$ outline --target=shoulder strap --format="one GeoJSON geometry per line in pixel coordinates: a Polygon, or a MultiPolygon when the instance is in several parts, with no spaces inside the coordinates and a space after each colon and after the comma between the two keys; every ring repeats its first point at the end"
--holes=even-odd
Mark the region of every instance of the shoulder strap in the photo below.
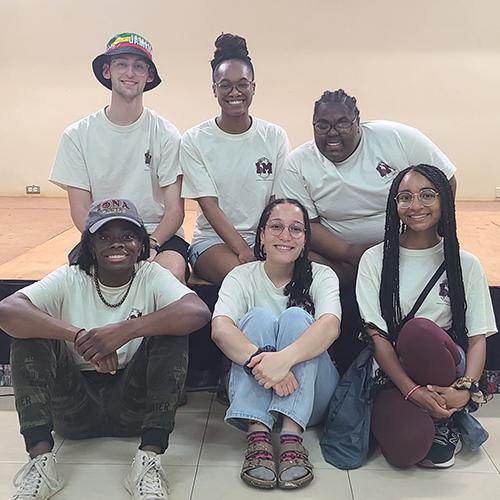
{"type": "Polygon", "coordinates": [[[420,307],[434,286],[445,270],[446,265],[444,260],[442,263],[430,279],[425,287],[420,294],[411,310],[402,321],[400,325],[399,324],[399,329],[408,321],[413,318],[420,307]]]}

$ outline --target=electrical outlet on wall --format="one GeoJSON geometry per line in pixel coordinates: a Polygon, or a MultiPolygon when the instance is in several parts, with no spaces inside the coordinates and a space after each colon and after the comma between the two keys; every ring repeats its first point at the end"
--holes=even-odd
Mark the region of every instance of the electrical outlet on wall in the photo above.
{"type": "Polygon", "coordinates": [[[26,194],[40,194],[40,186],[38,185],[32,184],[34,185],[27,185],[26,188],[26,194]]]}
{"type": "Polygon", "coordinates": [[[496,187],[495,190],[495,197],[496,199],[500,199],[500,187],[496,187]]]}

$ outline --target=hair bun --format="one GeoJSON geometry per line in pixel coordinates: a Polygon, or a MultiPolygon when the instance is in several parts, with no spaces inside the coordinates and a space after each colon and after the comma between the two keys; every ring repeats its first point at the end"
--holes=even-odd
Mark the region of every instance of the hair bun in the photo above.
{"type": "Polygon", "coordinates": [[[221,62],[231,59],[239,59],[248,63],[252,62],[248,52],[246,41],[243,37],[229,33],[221,33],[215,41],[216,50],[214,52],[214,57],[211,62],[213,72],[221,62]]]}

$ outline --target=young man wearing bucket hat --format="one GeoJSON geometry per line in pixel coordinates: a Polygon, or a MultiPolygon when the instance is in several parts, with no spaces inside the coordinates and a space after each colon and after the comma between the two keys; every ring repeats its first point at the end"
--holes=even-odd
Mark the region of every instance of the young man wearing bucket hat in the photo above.
{"type": "Polygon", "coordinates": [[[188,243],[184,240],[181,226],[184,215],[184,206],[180,196],[181,179],[178,158],[180,134],[172,124],[151,110],[143,106],[143,93],[157,87],[161,82],[152,54],[152,46],[143,36],[133,33],[120,33],[111,38],[104,53],[97,56],[92,63],[93,71],[99,82],[111,91],[111,101],[109,105],[71,125],[64,131],[49,180],[67,190],[73,222],[79,230],[83,230],[90,205],[94,201],[110,198],[128,198],[135,203],[150,235],[151,259],[170,270],[179,280],[184,281],[186,272],[188,243]]]}
{"type": "MultiPolygon", "coordinates": [[[[15,500],[47,500],[64,486],[52,450],[54,445],[53,430],[60,436],[70,439],[84,439],[108,436],[120,437],[141,435],[141,443],[124,484],[134,500],[164,500],[168,498],[165,472],[161,464],[161,455],[167,448],[187,368],[187,335],[210,321],[210,313],[204,303],[189,289],[158,264],[146,261],[149,251],[149,237],[134,204],[125,198],[95,202],[90,206],[75,265],[61,267],[46,277],[14,294],[0,303],[0,327],[12,336],[11,359],[13,382],[20,427],[30,458],[13,480],[16,487],[15,500]]],[[[90,485],[89,498],[103,498],[108,495],[98,494],[90,485]]]]}

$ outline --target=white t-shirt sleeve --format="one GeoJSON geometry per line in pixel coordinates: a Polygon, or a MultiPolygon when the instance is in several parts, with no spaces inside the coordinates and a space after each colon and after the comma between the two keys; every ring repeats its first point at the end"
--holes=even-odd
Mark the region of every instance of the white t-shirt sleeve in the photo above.
{"type": "Polygon", "coordinates": [[[153,293],[155,301],[155,310],[160,309],[180,299],[186,295],[194,292],[176,279],[170,271],[153,262],[151,270],[151,275],[148,281],[148,285],[153,293]]]}
{"type": "Polygon", "coordinates": [[[73,187],[85,190],[91,192],[90,181],[86,163],[76,130],[72,127],[68,127],[64,132],[61,139],[55,161],[49,176],[49,180],[63,189],[67,189],[67,187],[73,187]]]}
{"type": "Polygon", "coordinates": [[[469,337],[484,334],[488,336],[497,332],[497,328],[488,285],[485,273],[478,259],[474,257],[469,273],[464,284],[467,305],[466,314],[466,325],[469,337]]]}
{"type": "Polygon", "coordinates": [[[169,124],[165,124],[162,134],[161,161],[157,171],[159,186],[164,187],[168,186],[176,182],[177,178],[181,173],[179,161],[179,152],[181,137],[179,133],[175,127],[169,124]]]}
{"type": "Polygon", "coordinates": [[[245,291],[240,282],[235,267],[224,279],[220,289],[217,302],[214,309],[213,318],[220,316],[227,316],[236,324],[248,311],[247,301],[245,299],[245,291]]]}
{"type": "Polygon", "coordinates": [[[315,204],[307,190],[305,185],[305,181],[301,173],[296,160],[293,156],[289,156],[285,162],[284,166],[278,172],[277,178],[275,182],[274,192],[275,198],[292,198],[298,200],[306,209],[310,219],[315,219],[319,217],[315,204]]]}
{"type": "Polygon", "coordinates": [[[201,156],[200,151],[194,143],[192,135],[188,132],[182,137],[180,149],[180,165],[183,176],[182,195],[183,198],[196,198],[209,196],[218,197],[216,186],[210,176],[201,156]]]}
{"type": "Polygon", "coordinates": [[[358,304],[361,318],[367,323],[371,323],[378,327],[382,331],[387,332],[387,325],[381,314],[379,296],[382,262],[380,252],[375,253],[372,249],[368,249],[362,256],[359,264],[356,283],[356,297],[358,304]]]}
{"type": "Polygon", "coordinates": [[[456,169],[454,165],[449,159],[430,139],[417,129],[401,124],[402,126],[398,129],[398,133],[403,141],[405,153],[406,153],[409,166],[423,163],[431,165],[440,169],[446,176],[449,179],[455,175],[456,169]]]}
{"type": "Polygon", "coordinates": [[[32,303],[36,307],[56,319],[61,319],[62,313],[62,307],[68,286],[69,270],[68,266],[62,266],[40,280],[20,290],[32,303]]]}
{"type": "Polygon", "coordinates": [[[321,265],[317,265],[313,263],[313,281],[310,288],[310,294],[315,306],[315,319],[318,320],[323,314],[333,314],[341,321],[341,308],[339,290],[339,281],[337,276],[331,268],[321,265]]]}

